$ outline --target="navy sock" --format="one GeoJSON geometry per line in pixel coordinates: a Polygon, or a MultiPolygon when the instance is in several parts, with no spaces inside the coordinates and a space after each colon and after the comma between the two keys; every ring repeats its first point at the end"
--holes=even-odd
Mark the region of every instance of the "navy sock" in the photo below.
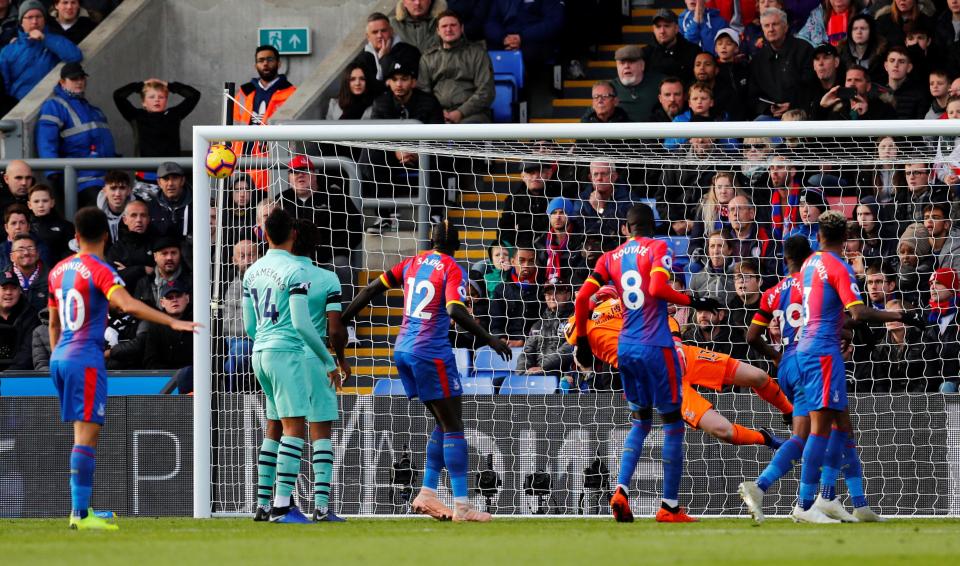
{"type": "Polygon", "coordinates": [[[80,445],[74,445],[71,453],[70,464],[70,476],[72,511],[74,515],[84,519],[87,515],[90,503],[96,459],[96,451],[95,447],[80,445]]]}

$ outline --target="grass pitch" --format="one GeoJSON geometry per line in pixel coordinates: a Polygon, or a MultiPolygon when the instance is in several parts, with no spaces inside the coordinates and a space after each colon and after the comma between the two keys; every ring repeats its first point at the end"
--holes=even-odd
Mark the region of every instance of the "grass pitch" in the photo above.
{"type": "Polygon", "coordinates": [[[894,520],[881,524],[827,525],[796,525],[786,520],[770,520],[760,527],[741,519],[708,519],[692,525],[660,525],[648,520],[623,525],[596,519],[514,520],[502,518],[487,525],[439,523],[427,519],[385,520],[352,520],[345,524],[299,525],[254,524],[250,519],[177,519],[120,519],[121,531],[112,534],[68,531],[66,520],[0,520],[0,562],[7,564],[133,565],[146,564],[186,565],[191,564],[287,564],[291,561],[332,564],[446,564],[459,566],[465,564],[580,564],[591,566],[610,564],[690,564],[705,565],[790,564],[840,565],[863,564],[957,564],[960,560],[960,520],[894,520]]]}

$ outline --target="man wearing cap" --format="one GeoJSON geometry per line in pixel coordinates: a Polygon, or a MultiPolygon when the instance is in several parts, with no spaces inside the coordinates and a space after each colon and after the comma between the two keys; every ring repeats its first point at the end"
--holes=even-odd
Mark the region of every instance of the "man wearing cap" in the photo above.
{"type": "Polygon", "coordinates": [[[520,50],[527,65],[534,65],[546,62],[556,54],[559,38],[563,28],[564,12],[564,0],[491,0],[485,28],[487,42],[489,50],[520,50]]]}
{"type": "Polygon", "coordinates": [[[938,268],[929,277],[930,293],[927,315],[928,324],[924,330],[922,340],[925,380],[921,383],[914,383],[909,386],[909,391],[937,391],[945,377],[955,381],[960,372],[960,329],[957,318],[957,294],[960,289],[960,277],[957,272],[949,268],[938,268]]]}
{"type": "Polygon", "coordinates": [[[686,83],[692,82],[693,76],[693,62],[696,55],[701,51],[700,47],[688,41],[680,35],[677,15],[671,10],[661,7],[654,16],[653,22],[655,42],[647,46],[645,59],[648,70],[657,72],[666,76],[678,76],[686,83]]]}
{"type": "Polygon", "coordinates": [[[706,7],[706,0],[685,0],[686,9],[679,16],[679,27],[684,38],[711,54],[715,56],[714,43],[718,30],[726,28],[729,24],[720,14],[718,9],[706,7]]]}
{"type": "Polygon", "coordinates": [[[150,222],[158,236],[170,236],[180,238],[186,238],[192,234],[192,193],[186,186],[186,178],[184,170],[175,162],[164,162],[157,168],[157,180],[160,190],[156,198],[149,202],[150,216],[150,222]]]}
{"type": "Polygon", "coordinates": [[[445,123],[443,108],[435,96],[417,88],[419,72],[418,65],[414,65],[401,58],[388,57],[384,66],[384,77],[389,89],[374,100],[372,114],[372,119],[415,119],[423,123],[436,124],[445,123]]]}
{"type": "Polygon", "coordinates": [[[17,100],[24,98],[41,79],[60,62],[69,63],[79,63],[83,58],[82,51],[68,39],[55,33],[50,33],[46,25],[44,4],[37,0],[28,0],[20,3],[18,13],[21,28],[16,39],[0,51],[0,70],[7,93],[17,100]]]}
{"type": "Polygon", "coordinates": [[[750,93],[748,103],[753,105],[752,112],[756,115],[767,115],[779,118],[788,110],[799,107],[802,102],[802,87],[812,74],[812,47],[806,41],[797,39],[789,34],[787,15],[784,11],[777,8],[768,8],[761,15],[760,19],[764,37],[764,45],[755,55],[751,63],[750,93]]]}
{"type": "Polygon", "coordinates": [[[498,224],[498,241],[516,247],[520,241],[530,246],[534,239],[547,232],[549,225],[547,210],[550,201],[545,194],[545,183],[541,172],[544,166],[538,162],[524,162],[522,166],[521,178],[523,186],[514,186],[504,202],[498,224]]]}
{"type": "Polygon", "coordinates": [[[39,325],[38,311],[32,307],[24,296],[16,276],[11,270],[0,271],[0,371],[11,370],[33,370],[32,357],[32,333],[34,328],[39,325]]]}
{"type": "Polygon", "coordinates": [[[573,368],[573,348],[566,345],[565,332],[569,318],[574,314],[574,305],[572,301],[572,289],[568,281],[563,277],[557,277],[547,281],[543,287],[544,305],[540,319],[534,323],[524,344],[523,351],[518,359],[516,371],[530,375],[546,374],[561,377],[573,368]]]}
{"type": "Polygon", "coordinates": [[[183,265],[181,250],[182,240],[172,236],[164,236],[156,239],[153,244],[152,250],[155,267],[153,276],[146,276],[140,279],[135,289],[134,297],[151,306],[160,304],[161,292],[164,288],[175,284],[181,286],[189,291],[191,289],[192,275],[183,265]]]}
{"type": "MultiPolygon", "coordinates": [[[[178,369],[192,365],[193,341],[191,334],[174,330],[166,326],[146,321],[145,326],[144,355],[143,360],[145,369],[178,369]]],[[[190,309],[190,289],[175,280],[160,289],[159,309],[175,319],[188,321],[192,320],[192,309],[190,309]]]]}
{"type": "Polygon", "coordinates": [[[787,234],[787,238],[798,235],[807,238],[813,251],[817,251],[819,247],[818,232],[819,234],[819,217],[827,209],[822,192],[816,189],[808,188],[801,193],[798,207],[800,223],[791,231],[787,234]]]}
{"type": "Polygon", "coordinates": [[[618,106],[625,111],[630,121],[641,122],[649,121],[652,112],[657,103],[657,92],[661,78],[660,74],[656,72],[646,72],[643,50],[635,45],[627,45],[618,49],[615,53],[615,57],[617,68],[617,77],[612,83],[619,102],[618,106]]]}
{"type": "Polygon", "coordinates": [[[813,52],[813,68],[814,76],[810,78],[805,86],[803,108],[810,118],[824,119],[827,111],[820,103],[824,96],[833,89],[841,87],[844,80],[838,50],[827,42],[816,47],[813,52]]]}
{"type": "MultiPolygon", "coordinates": [[[[88,76],[79,62],[70,62],[61,67],[59,84],[55,87],[52,95],[41,106],[36,127],[37,156],[41,158],[77,158],[116,157],[114,140],[103,111],[89,102],[85,97],[88,76]]],[[[80,207],[95,204],[98,193],[104,182],[105,170],[79,170],[77,174],[78,203],[80,207]]]]}

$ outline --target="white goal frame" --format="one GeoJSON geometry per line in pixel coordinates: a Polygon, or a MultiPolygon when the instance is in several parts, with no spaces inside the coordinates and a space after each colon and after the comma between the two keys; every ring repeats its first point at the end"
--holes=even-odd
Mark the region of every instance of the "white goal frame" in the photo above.
{"type": "MultiPolygon", "coordinates": [[[[196,265],[210,265],[210,182],[205,170],[205,158],[209,144],[222,140],[282,142],[289,141],[469,141],[564,139],[590,140],[597,139],[635,140],[674,137],[686,138],[807,137],[931,136],[960,137],[960,120],[902,120],[898,121],[842,121],[667,123],[572,124],[521,124],[443,125],[410,124],[394,125],[352,123],[339,125],[194,126],[193,131],[193,252],[196,265]]],[[[208,269],[193,269],[193,320],[202,324],[201,330],[194,336],[193,461],[193,517],[210,518],[211,514],[211,383],[212,357],[210,332],[211,284],[208,269]]],[[[953,454],[951,480],[960,483],[960,456],[953,454]]],[[[954,501],[950,507],[957,510],[958,504],[954,501]]]]}

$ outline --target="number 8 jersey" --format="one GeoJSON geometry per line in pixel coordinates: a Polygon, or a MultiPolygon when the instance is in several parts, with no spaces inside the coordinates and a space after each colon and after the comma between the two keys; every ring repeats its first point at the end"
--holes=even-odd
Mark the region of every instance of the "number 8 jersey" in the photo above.
{"type": "Polygon", "coordinates": [[[389,288],[402,288],[404,296],[404,313],[402,325],[394,348],[395,352],[407,352],[436,358],[439,352],[451,349],[449,338],[450,318],[445,308],[451,303],[463,304],[466,294],[464,271],[451,256],[435,251],[426,251],[402,261],[381,275],[380,281],[389,288]]]}
{"type": "Polygon", "coordinates": [[[599,287],[610,281],[618,290],[626,312],[620,343],[667,347],[673,347],[673,340],[668,322],[667,302],[652,296],[649,291],[652,272],[659,271],[671,275],[672,255],[664,241],[642,237],[634,237],[616,249],[606,253],[597,261],[592,278],[599,287]]]}
{"type": "Polygon", "coordinates": [[[110,295],[117,289],[124,286],[123,280],[111,266],[99,258],[88,254],[77,254],[58,263],[48,276],[49,296],[48,305],[58,311],[62,333],[60,339],[51,355],[51,361],[66,361],[95,368],[104,367],[104,334],[107,322],[110,295]]]}

